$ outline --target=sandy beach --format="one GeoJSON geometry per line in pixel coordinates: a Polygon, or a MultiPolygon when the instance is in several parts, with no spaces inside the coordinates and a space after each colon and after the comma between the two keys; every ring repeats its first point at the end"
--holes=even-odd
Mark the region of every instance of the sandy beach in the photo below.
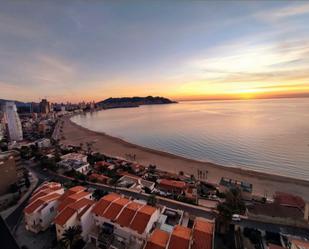
{"type": "Polygon", "coordinates": [[[136,161],[143,165],[155,164],[159,169],[174,173],[178,173],[182,171],[187,174],[193,174],[198,178],[198,170],[207,171],[207,181],[218,184],[222,176],[223,177],[228,177],[233,179],[247,182],[253,184],[253,194],[258,195],[266,195],[270,197],[277,191],[281,191],[299,195],[309,202],[309,181],[274,175],[237,168],[227,167],[207,162],[202,162],[185,158],[164,152],[159,151],[132,144],[118,138],[113,137],[103,133],[91,131],[72,122],[69,118],[64,118],[63,133],[65,139],[60,142],[66,144],[78,145],[81,143],[93,142],[93,150],[112,156],[115,156],[125,158],[127,153],[136,155],[136,161]]]}

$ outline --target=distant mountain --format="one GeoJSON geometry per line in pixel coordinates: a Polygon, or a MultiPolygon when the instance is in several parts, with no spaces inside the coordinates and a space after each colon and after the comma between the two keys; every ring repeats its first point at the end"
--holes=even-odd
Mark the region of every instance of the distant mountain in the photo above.
{"type": "Polygon", "coordinates": [[[137,107],[141,105],[150,105],[161,104],[165,104],[178,103],[167,98],[161,97],[157,97],[149,96],[147,97],[129,97],[113,98],[109,98],[99,102],[96,104],[99,106],[106,109],[111,108],[116,108],[133,107],[137,107]]]}

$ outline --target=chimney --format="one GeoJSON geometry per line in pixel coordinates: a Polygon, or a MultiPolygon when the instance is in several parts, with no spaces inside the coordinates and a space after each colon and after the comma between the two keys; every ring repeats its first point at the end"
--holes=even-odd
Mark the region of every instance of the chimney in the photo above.
{"type": "Polygon", "coordinates": [[[309,221],[309,203],[307,202],[306,202],[304,214],[304,219],[307,221],[309,221]]]}

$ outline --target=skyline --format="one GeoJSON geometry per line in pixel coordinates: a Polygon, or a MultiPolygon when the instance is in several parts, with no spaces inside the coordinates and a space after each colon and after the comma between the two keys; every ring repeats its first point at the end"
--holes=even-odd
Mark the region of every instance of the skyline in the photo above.
{"type": "Polygon", "coordinates": [[[281,96],[308,96],[309,92],[309,26],[309,3],[299,1],[287,2],[270,1],[266,2],[189,2],[139,1],[127,2],[93,1],[91,5],[84,2],[42,2],[3,1],[0,10],[0,78],[1,98],[25,101],[37,101],[44,97],[53,102],[70,101],[98,101],[109,97],[159,95],[178,100],[232,98],[242,99],[281,96]]]}

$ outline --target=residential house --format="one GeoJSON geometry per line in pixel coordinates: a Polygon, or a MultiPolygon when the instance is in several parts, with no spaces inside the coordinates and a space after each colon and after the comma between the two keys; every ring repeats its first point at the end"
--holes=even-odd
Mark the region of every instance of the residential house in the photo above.
{"type": "Polygon", "coordinates": [[[212,249],[214,246],[214,231],[215,223],[212,221],[207,220],[202,218],[196,218],[195,221],[193,229],[192,238],[193,242],[191,248],[192,249],[212,249]]]}
{"type": "Polygon", "coordinates": [[[97,233],[90,234],[90,240],[94,242],[98,246],[102,245],[105,246],[110,245],[113,243],[121,243],[127,245],[131,245],[133,244],[141,247],[145,241],[147,236],[153,228],[154,222],[158,220],[159,214],[159,210],[153,207],[134,201],[132,201],[117,194],[113,193],[101,198],[99,202],[95,206],[92,211],[94,215],[95,223],[97,227],[97,233]]]}
{"type": "Polygon", "coordinates": [[[111,178],[108,177],[102,174],[100,174],[92,173],[92,174],[88,176],[89,181],[94,182],[105,184],[108,184],[111,179],[111,178]]]}
{"type": "Polygon", "coordinates": [[[53,220],[57,213],[57,208],[59,204],[59,199],[62,195],[64,193],[64,189],[62,188],[61,184],[52,182],[46,182],[41,185],[32,195],[29,201],[29,204],[25,207],[24,211],[25,217],[25,225],[26,229],[35,233],[46,230],[49,226],[53,220]]]}
{"type": "Polygon", "coordinates": [[[176,225],[173,230],[172,235],[171,233],[170,239],[168,244],[167,249],[189,249],[190,245],[190,241],[191,235],[192,230],[191,229],[180,225],[176,225]]]}
{"type": "Polygon", "coordinates": [[[159,229],[155,229],[151,235],[150,236],[144,248],[145,249],[165,249],[169,240],[170,236],[170,234],[166,232],[159,229]]]}
{"type": "Polygon", "coordinates": [[[176,194],[181,194],[186,190],[187,186],[188,185],[184,182],[175,180],[164,179],[162,179],[158,181],[158,189],[161,191],[176,194]]]}

